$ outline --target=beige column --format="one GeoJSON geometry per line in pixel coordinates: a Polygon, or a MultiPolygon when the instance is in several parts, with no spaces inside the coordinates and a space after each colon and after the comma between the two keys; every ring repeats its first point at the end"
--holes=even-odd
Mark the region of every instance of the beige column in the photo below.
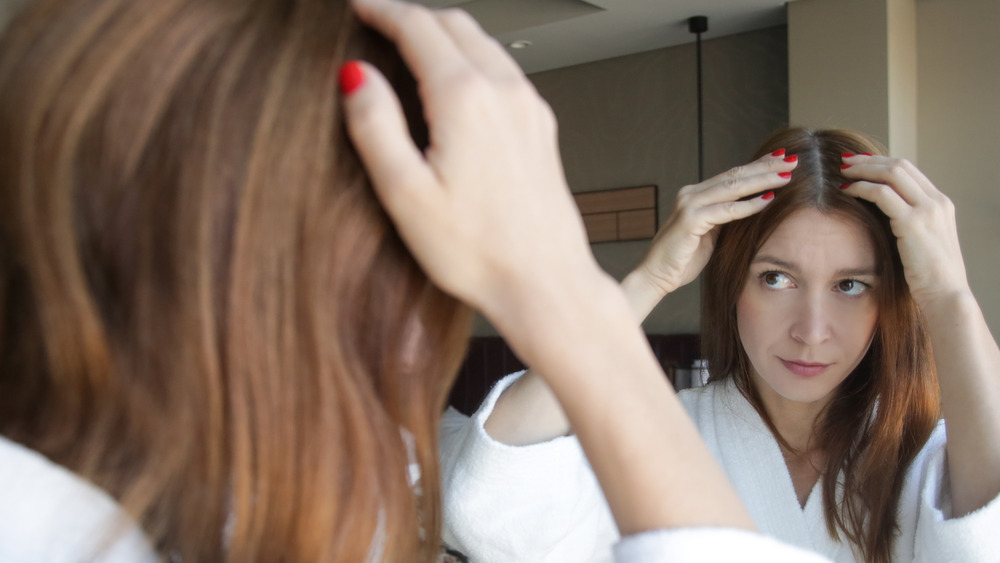
{"type": "Polygon", "coordinates": [[[819,128],[840,127],[863,131],[885,143],[894,155],[917,160],[916,115],[917,67],[916,62],[916,9],[913,0],[798,0],[788,3],[789,65],[789,106],[791,124],[819,128]]]}
{"type": "Polygon", "coordinates": [[[997,38],[997,25],[1000,21],[1000,3],[996,0],[918,0],[919,95],[920,168],[955,204],[962,250],[970,284],[995,338],[1000,336],[1000,191],[1000,42],[997,38]]]}

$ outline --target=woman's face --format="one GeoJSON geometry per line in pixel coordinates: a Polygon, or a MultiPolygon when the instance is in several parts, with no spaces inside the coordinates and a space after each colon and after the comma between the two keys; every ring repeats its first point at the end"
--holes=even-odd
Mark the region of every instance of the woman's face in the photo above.
{"type": "Polygon", "coordinates": [[[832,392],[862,360],[871,342],[878,316],[874,287],[878,282],[873,243],[859,224],[812,209],[806,209],[794,213],[778,226],[753,259],[737,306],[738,329],[743,346],[752,364],[754,383],[766,404],[782,401],[825,404],[832,392]]]}

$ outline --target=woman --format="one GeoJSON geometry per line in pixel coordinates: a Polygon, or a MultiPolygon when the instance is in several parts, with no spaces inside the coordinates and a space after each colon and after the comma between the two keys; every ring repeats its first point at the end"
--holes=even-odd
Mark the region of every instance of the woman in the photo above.
{"type": "Polygon", "coordinates": [[[546,370],[592,453],[624,533],[655,532],[622,545],[622,560],[641,560],[643,549],[686,549],[702,535],[655,531],[697,524],[734,528],[717,532],[739,545],[794,558],[796,551],[751,534],[749,518],[694,430],[664,434],[664,424],[687,421],[680,406],[661,408],[672,396],[638,330],[631,325],[624,296],[593,262],[560,169],[553,118],[511,59],[466,17],[383,0],[358,2],[358,17],[396,43],[421,85],[432,144],[423,153],[412,140],[394,88],[412,102],[414,88],[389,44],[361,26],[346,2],[321,0],[36,0],[9,26],[0,46],[0,561],[431,561],[441,546],[437,424],[467,336],[468,309],[431,282],[396,233],[375,194],[385,201],[408,245],[437,284],[484,311],[510,334],[524,335],[519,350],[546,370]],[[700,470],[713,499],[689,513],[693,495],[657,478],[654,464],[623,464],[637,449],[624,443],[628,428],[658,439],[652,462],[678,454],[677,471],[700,470]],[[636,414],[654,412],[657,425],[639,429],[635,419],[601,425],[599,400],[608,392],[596,369],[612,364],[627,364],[634,376],[621,394],[650,399],[636,414]],[[620,328],[621,338],[595,345],[589,367],[562,353],[566,337],[596,340],[601,322],[620,328]],[[566,305],[584,295],[601,295],[599,310],[580,316],[566,305]],[[650,503],[638,483],[660,490],[668,503],[650,503]],[[554,234],[545,249],[524,242],[554,234]],[[540,277],[517,276],[525,263],[540,277]]]}
{"type": "MultiPolygon", "coordinates": [[[[386,560],[430,559],[437,531],[436,415],[462,355],[468,311],[429,282],[391,229],[343,132],[338,105],[336,66],[348,57],[364,57],[385,68],[402,88],[404,73],[387,43],[360,27],[344,2],[42,1],[32,3],[9,27],[0,50],[2,130],[3,318],[0,424],[3,435],[97,485],[135,518],[156,553],[186,561],[364,560],[376,544],[386,560]],[[420,468],[423,498],[411,495],[407,464],[420,468]]],[[[80,532],[77,523],[98,520],[52,507],[54,531],[61,522],[87,549],[104,547],[99,525],[80,532]]],[[[73,561],[89,558],[80,545],[24,539],[27,560],[61,550],[73,561]]]]}
{"type": "MultiPolygon", "coordinates": [[[[996,406],[1000,404],[1000,353],[967,286],[950,202],[912,164],[883,157],[877,145],[852,132],[790,129],[766,140],[753,163],[680,191],[676,207],[641,265],[622,282],[635,314],[641,320],[662,297],[695,278],[704,266],[703,346],[712,374],[712,384],[679,395],[762,532],[841,561],[986,561],[1000,551],[994,532],[1000,523],[1000,426],[996,406]]],[[[568,433],[570,428],[534,371],[499,383],[469,423],[450,415],[444,424],[446,539],[483,560],[606,560],[615,534],[582,456],[568,433]],[[525,528],[535,531],[519,541],[514,536],[525,528]],[[529,514],[554,523],[547,528],[529,514]]]]}

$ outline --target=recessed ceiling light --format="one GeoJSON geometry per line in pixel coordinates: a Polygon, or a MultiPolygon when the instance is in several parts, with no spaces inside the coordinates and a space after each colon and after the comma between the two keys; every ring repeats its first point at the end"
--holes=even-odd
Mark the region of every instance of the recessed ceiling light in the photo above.
{"type": "Polygon", "coordinates": [[[508,47],[512,49],[524,49],[530,47],[533,43],[529,40],[517,40],[508,44],[508,47]]]}

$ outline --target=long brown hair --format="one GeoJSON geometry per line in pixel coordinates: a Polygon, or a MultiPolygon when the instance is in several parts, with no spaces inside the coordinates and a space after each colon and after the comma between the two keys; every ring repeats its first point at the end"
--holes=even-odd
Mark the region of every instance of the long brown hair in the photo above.
{"type": "Polygon", "coordinates": [[[776,430],[751,380],[751,367],[737,330],[736,303],[742,291],[752,259],[780,223],[798,210],[809,208],[847,219],[865,230],[874,244],[879,280],[877,287],[878,319],[872,346],[857,368],[842,383],[816,424],[813,441],[827,455],[823,484],[823,501],[829,534],[836,539],[843,533],[865,561],[891,562],[892,543],[897,530],[896,510],[906,470],[929,436],[940,415],[938,389],[928,335],[906,284],[896,242],[887,218],[875,205],[845,194],[838,188],[849,181],[839,172],[842,153],[884,154],[882,147],[867,138],[851,131],[789,129],[775,134],[760,147],[755,159],[782,147],[800,159],[789,184],[777,191],[775,198],[760,214],[721,227],[715,250],[703,274],[702,315],[703,350],[715,379],[731,378],[785,448],[792,449],[776,430]],[[837,503],[838,482],[844,484],[843,502],[837,503]]]}
{"type": "Polygon", "coordinates": [[[364,58],[383,68],[398,88],[415,91],[393,49],[355,20],[345,0],[38,0],[12,22],[0,47],[0,431],[108,490],[140,524],[160,554],[189,561],[361,561],[373,555],[387,561],[431,560],[439,546],[438,422],[468,335],[469,311],[431,284],[405,249],[376,200],[341,122],[335,72],[345,59],[364,58]],[[419,482],[411,483],[410,463],[419,466],[419,482]]]}

